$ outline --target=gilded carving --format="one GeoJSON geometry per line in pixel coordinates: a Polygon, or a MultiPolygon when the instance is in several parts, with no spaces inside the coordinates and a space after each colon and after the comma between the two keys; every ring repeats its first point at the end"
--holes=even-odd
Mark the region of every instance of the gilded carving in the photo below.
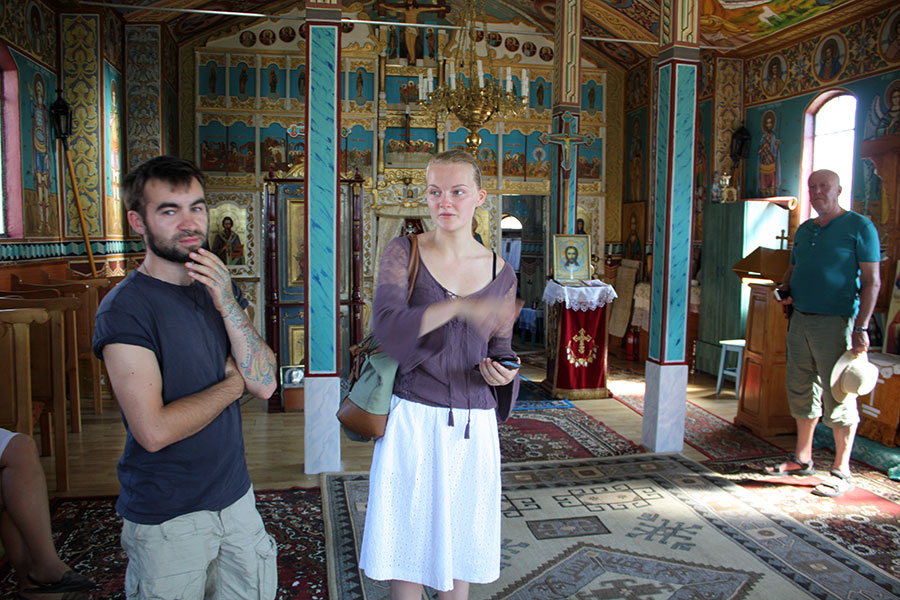
{"type": "Polygon", "coordinates": [[[255,66],[256,62],[256,55],[252,54],[231,54],[229,57],[229,66],[237,66],[243,63],[248,65],[255,66]]]}

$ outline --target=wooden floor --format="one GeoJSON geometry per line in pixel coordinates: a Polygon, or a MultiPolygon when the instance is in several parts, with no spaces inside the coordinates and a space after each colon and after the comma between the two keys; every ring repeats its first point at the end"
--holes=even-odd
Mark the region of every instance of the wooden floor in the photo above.
{"type": "MultiPolygon", "coordinates": [[[[318,485],[319,475],[304,475],[303,453],[304,441],[304,413],[266,413],[266,402],[251,398],[243,404],[245,444],[249,470],[256,489],[285,488],[295,486],[309,487],[318,485]]],[[[52,458],[42,458],[51,495],[71,496],[116,495],[119,489],[116,474],[116,464],[122,450],[125,434],[119,411],[113,400],[106,397],[102,415],[90,414],[91,401],[82,399],[84,409],[82,433],[69,434],[71,486],[68,492],[61,494],[56,493],[52,458]]],[[[576,405],[628,439],[641,443],[641,416],[612,398],[576,401],[576,405]]],[[[715,377],[698,372],[690,376],[687,393],[689,400],[729,421],[733,420],[737,409],[733,382],[726,382],[720,397],[715,397],[715,377]]],[[[372,444],[353,443],[342,436],[342,470],[351,471],[368,470],[371,458],[372,444]]],[[[525,365],[522,374],[533,380],[543,380],[543,370],[525,365]]],[[[769,440],[783,447],[793,448],[794,437],[782,435],[769,440]]],[[[686,445],[683,454],[695,460],[704,460],[705,456],[686,445]]],[[[611,359],[612,363],[634,369],[642,369],[639,363],[627,363],[611,359]]]]}

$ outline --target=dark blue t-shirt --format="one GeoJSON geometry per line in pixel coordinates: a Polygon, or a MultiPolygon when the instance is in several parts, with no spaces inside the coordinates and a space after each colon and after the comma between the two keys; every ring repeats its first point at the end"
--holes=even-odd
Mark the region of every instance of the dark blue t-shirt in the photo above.
{"type": "MultiPolygon", "coordinates": [[[[118,343],[140,346],[155,352],[162,376],[162,392],[164,404],[203,390],[223,380],[226,359],[230,352],[230,345],[222,318],[205,288],[199,282],[188,286],[173,285],[134,271],[114,288],[104,299],[97,312],[93,344],[94,353],[102,359],[102,350],[107,344],[118,343]]],[[[181,515],[200,510],[220,510],[234,503],[249,489],[250,481],[245,459],[240,407],[237,399],[200,432],[153,453],[147,452],[134,438],[124,417],[127,434],[124,452],[117,466],[121,489],[116,506],[118,514],[131,521],[144,524],[157,524],[181,515]]],[[[243,308],[248,304],[234,283],[234,295],[243,308]]]]}

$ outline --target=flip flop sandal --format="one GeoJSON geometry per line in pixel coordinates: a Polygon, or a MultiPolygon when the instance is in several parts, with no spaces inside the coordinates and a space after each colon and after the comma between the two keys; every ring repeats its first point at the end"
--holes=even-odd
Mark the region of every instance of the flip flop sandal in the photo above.
{"type": "Polygon", "coordinates": [[[846,474],[836,469],[832,469],[829,474],[835,479],[820,483],[812,492],[812,494],[823,497],[837,498],[854,489],[853,479],[851,474],[846,474]]]}
{"type": "Polygon", "coordinates": [[[763,475],[772,476],[809,476],[815,474],[814,462],[811,460],[807,463],[798,460],[794,453],[789,453],[785,461],[772,467],[765,467],[761,470],[763,475]],[[784,468],[784,464],[788,462],[797,464],[799,468],[784,468]]]}

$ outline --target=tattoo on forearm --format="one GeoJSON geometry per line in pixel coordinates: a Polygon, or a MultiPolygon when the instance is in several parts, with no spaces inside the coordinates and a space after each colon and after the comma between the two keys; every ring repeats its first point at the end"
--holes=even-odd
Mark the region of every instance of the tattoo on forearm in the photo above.
{"type": "Polygon", "coordinates": [[[224,319],[232,325],[237,331],[242,336],[247,340],[246,350],[243,355],[234,357],[243,376],[249,382],[258,382],[264,385],[269,385],[274,379],[274,366],[268,358],[263,342],[251,324],[246,314],[236,302],[230,304],[224,319]]]}

